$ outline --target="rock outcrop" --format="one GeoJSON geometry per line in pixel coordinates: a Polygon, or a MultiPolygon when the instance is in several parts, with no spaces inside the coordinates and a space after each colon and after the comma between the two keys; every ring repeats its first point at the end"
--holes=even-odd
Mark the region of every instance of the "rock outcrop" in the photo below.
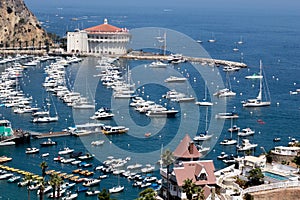
{"type": "Polygon", "coordinates": [[[37,48],[51,43],[51,41],[47,35],[46,31],[42,28],[39,22],[32,12],[27,8],[23,0],[0,0],[0,47],[4,47],[9,48],[13,47],[16,48],[33,47],[33,46],[37,48]]]}

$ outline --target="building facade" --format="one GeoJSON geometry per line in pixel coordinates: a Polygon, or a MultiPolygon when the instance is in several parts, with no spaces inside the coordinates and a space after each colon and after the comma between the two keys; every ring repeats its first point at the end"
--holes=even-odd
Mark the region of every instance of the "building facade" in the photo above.
{"type": "Polygon", "coordinates": [[[67,53],[74,53],[84,55],[103,56],[117,56],[122,55],[127,53],[127,46],[130,40],[130,35],[129,31],[125,28],[119,28],[115,26],[109,24],[106,18],[103,24],[81,30],[76,30],[73,32],[68,32],[67,37],[67,53]]]}

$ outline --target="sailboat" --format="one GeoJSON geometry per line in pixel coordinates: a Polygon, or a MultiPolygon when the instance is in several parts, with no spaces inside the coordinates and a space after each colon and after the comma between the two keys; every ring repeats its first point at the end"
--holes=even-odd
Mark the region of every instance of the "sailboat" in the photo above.
{"type": "Polygon", "coordinates": [[[243,44],[242,36],[241,36],[239,42],[238,40],[237,44],[243,44]]]}
{"type": "Polygon", "coordinates": [[[206,124],[205,128],[205,132],[201,133],[200,134],[195,136],[193,139],[195,141],[204,141],[209,139],[214,135],[212,134],[208,135],[208,107],[206,107],[206,118],[205,122],[206,124]]]}
{"type": "MultiPolygon", "coordinates": [[[[229,139],[225,139],[219,143],[222,145],[232,145],[237,144],[237,140],[233,139],[232,138],[233,129],[230,130],[231,135],[229,139]]],[[[231,127],[233,127],[233,120],[231,117],[231,127]]]]}
{"type": "Polygon", "coordinates": [[[209,41],[207,42],[214,43],[216,40],[213,33],[212,34],[212,35],[211,39],[207,40],[209,41]]]}
{"type": "MultiPolygon", "coordinates": [[[[263,83],[263,78],[261,78],[260,81],[259,91],[258,96],[254,99],[249,99],[245,102],[241,102],[243,103],[243,107],[258,107],[269,106],[271,105],[271,101],[265,100],[267,101],[263,101],[262,97],[263,83]]],[[[262,62],[260,59],[260,75],[262,75],[262,62]]],[[[269,91],[267,87],[268,96],[269,95],[269,91]]]]}
{"type": "MultiPolygon", "coordinates": [[[[54,103],[53,106],[54,104],[55,116],[50,116],[50,105],[52,104],[48,103],[47,102],[48,108],[48,110],[44,112],[37,112],[33,114],[34,117],[32,121],[34,123],[47,123],[54,122],[58,121],[58,116],[57,111],[54,103]]],[[[52,101],[52,98],[50,95],[51,99],[52,101]]]]}
{"type": "Polygon", "coordinates": [[[204,89],[205,93],[203,101],[197,102],[194,103],[200,106],[211,106],[214,104],[211,102],[207,101],[207,81],[205,81],[205,88],[204,89]]]}
{"type": "Polygon", "coordinates": [[[236,93],[232,91],[231,86],[230,79],[227,71],[226,73],[226,77],[227,83],[229,88],[225,88],[220,90],[213,94],[215,96],[222,97],[226,97],[235,96],[236,94],[236,93]]]}
{"type": "Polygon", "coordinates": [[[115,193],[122,192],[124,190],[124,186],[121,186],[120,183],[119,178],[120,178],[118,175],[118,186],[114,186],[114,187],[109,189],[109,193],[115,193]]]}
{"type": "Polygon", "coordinates": [[[239,50],[237,46],[237,43],[235,41],[235,47],[233,49],[234,52],[240,51],[239,50]]]}

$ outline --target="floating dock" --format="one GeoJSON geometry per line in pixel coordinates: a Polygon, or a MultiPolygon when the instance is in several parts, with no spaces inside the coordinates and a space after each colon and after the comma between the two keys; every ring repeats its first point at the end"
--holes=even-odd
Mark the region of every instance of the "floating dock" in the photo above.
{"type": "Polygon", "coordinates": [[[60,131],[62,132],[57,132],[41,133],[32,133],[33,138],[41,139],[42,138],[46,138],[57,137],[70,136],[71,134],[70,132],[64,131],[60,131]]]}

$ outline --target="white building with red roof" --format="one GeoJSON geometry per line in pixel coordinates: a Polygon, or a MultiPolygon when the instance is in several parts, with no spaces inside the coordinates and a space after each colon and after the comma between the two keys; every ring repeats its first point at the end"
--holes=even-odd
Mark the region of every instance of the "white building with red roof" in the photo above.
{"type": "Polygon", "coordinates": [[[186,135],[181,141],[173,153],[173,154],[176,159],[172,171],[171,169],[168,177],[166,168],[161,168],[160,173],[162,177],[162,196],[166,197],[168,191],[171,199],[186,199],[186,195],[183,191],[182,187],[184,184],[184,180],[191,179],[196,186],[203,188],[204,192],[205,199],[219,199],[215,192],[215,187],[217,186],[217,182],[215,174],[214,175],[215,169],[213,160],[199,160],[202,155],[197,149],[195,145],[187,133],[186,135]],[[169,185],[167,184],[169,181],[169,185]]]}
{"type": "Polygon", "coordinates": [[[108,20],[106,18],[103,24],[81,30],[77,30],[74,32],[68,32],[67,37],[67,53],[74,53],[86,55],[103,56],[101,55],[116,56],[126,54],[127,50],[127,45],[130,39],[130,35],[129,31],[125,28],[121,28],[108,24],[108,20]]]}

